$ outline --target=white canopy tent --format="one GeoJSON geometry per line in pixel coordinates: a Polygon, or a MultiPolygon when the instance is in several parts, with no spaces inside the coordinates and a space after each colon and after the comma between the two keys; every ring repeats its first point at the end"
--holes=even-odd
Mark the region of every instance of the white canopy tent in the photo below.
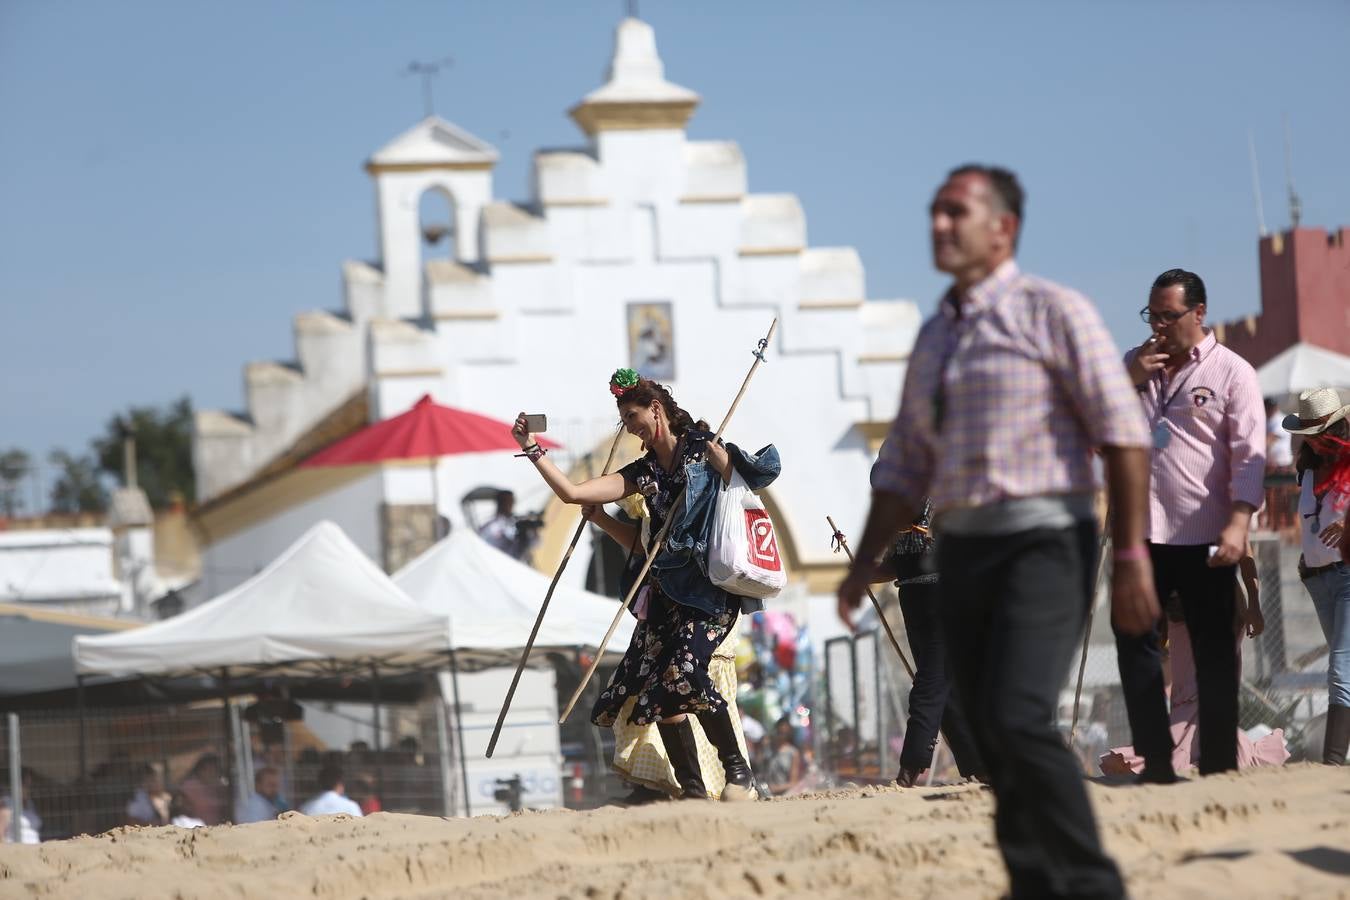
{"type": "MultiPolygon", "coordinates": [[[[393,581],[426,611],[449,617],[454,646],[462,664],[511,664],[526,643],[551,579],[491,546],[468,529],[458,529],[394,574],[393,581]]],[[[606,632],[619,606],[613,599],[559,583],[535,641],[535,649],[595,647],[606,632]]],[[[625,616],[611,641],[610,648],[622,654],[632,636],[633,618],[625,616]]]]}
{"type": "Polygon", "coordinates": [[[1342,388],[1350,387],[1350,357],[1308,343],[1298,343],[1281,352],[1258,369],[1257,374],[1263,397],[1283,397],[1295,395],[1304,390],[1321,387],[1342,388]]]}
{"type": "Polygon", "coordinates": [[[446,658],[451,648],[447,619],[415,603],[330,521],[317,523],[256,576],[233,589],[178,617],[116,634],[75,637],[74,652],[77,673],[142,676],[265,670],[272,675],[322,673],[324,662],[377,660],[383,666],[431,665],[446,658]]]}
{"type": "MultiPolygon", "coordinates": [[[[446,615],[431,612],[414,602],[332,522],[320,521],[253,578],[181,616],[118,634],[76,637],[73,645],[81,714],[83,718],[83,677],[95,674],[144,677],[207,674],[218,679],[223,698],[230,697],[232,679],[253,676],[330,677],[351,675],[371,678],[375,716],[376,752],[380,749],[379,681],[382,675],[449,666],[453,680],[456,664],[446,615]]],[[[442,783],[446,811],[453,809],[447,753],[441,753],[442,783]]],[[[230,703],[225,703],[227,755],[231,755],[234,739],[230,703]]],[[[80,775],[85,776],[84,730],[81,726],[80,775]]],[[[460,760],[464,757],[462,729],[456,720],[460,760]]],[[[243,783],[242,770],[231,773],[236,789],[243,783]]],[[[454,707],[459,707],[456,687],[454,707]]]]}

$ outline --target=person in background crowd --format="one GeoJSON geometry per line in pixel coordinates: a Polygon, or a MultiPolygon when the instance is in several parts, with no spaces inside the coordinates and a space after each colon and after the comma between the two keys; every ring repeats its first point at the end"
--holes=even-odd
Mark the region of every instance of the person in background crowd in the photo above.
{"type": "Polygon", "coordinates": [[[1350,533],[1350,415],[1350,405],[1342,405],[1340,395],[1331,388],[1304,391],[1299,397],[1298,412],[1283,419],[1284,430],[1304,437],[1296,465],[1300,486],[1301,555],[1299,561],[1299,576],[1311,597],[1329,649],[1328,676],[1328,703],[1322,761],[1329,765],[1344,765],[1350,739],[1350,533]]]}
{"type": "Polygon", "coordinates": [[[155,763],[147,763],[141,770],[140,783],[125,808],[128,824],[158,826],[169,824],[171,819],[170,808],[172,796],[166,788],[162,767],[155,763]]]}
{"type": "Polygon", "coordinates": [[[1279,410],[1278,403],[1275,398],[1267,398],[1263,401],[1266,418],[1266,472],[1284,472],[1293,470],[1294,460],[1292,449],[1292,437],[1283,427],[1284,416],[1279,410]]]}
{"type": "Polygon", "coordinates": [[[951,690],[945,632],[941,620],[942,609],[931,525],[932,503],[926,497],[919,517],[895,540],[890,556],[901,610],[916,669],[908,702],[908,720],[900,756],[900,767],[895,780],[900,787],[913,787],[931,763],[941,728],[961,776],[986,781],[985,768],[957,696],[951,690]]]}
{"type": "Polygon", "coordinates": [[[281,775],[277,769],[267,766],[256,771],[254,778],[254,790],[240,806],[236,816],[236,822],[240,824],[271,820],[287,810],[280,799],[281,787],[281,775]]]}
{"type": "Polygon", "coordinates": [[[478,535],[497,549],[515,558],[520,557],[519,535],[514,510],[515,495],[511,490],[500,490],[496,498],[496,513],[479,530],[478,535]]]}
{"type": "Polygon", "coordinates": [[[225,790],[222,778],[223,774],[219,756],[209,753],[199,757],[186,777],[179,785],[178,792],[183,798],[185,816],[197,819],[206,825],[216,825],[224,822],[225,804],[225,790]]]}
{"type": "Polygon", "coordinates": [[[361,772],[353,776],[347,793],[348,797],[358,805],[363,816],[367,816],[382,811],[381,801],[376,791],[373,777],[367,773],[361,772]]]}
{"type": "Polygon", "coordinates": [[[189,828],[205,827],[206,823],[198,817],[193,814],[189,803],[180,790],[172,794],[169,808],[170,824],[176,827],[189,828]]]}
{"type": "MultiPolygon", "coordinates": [[[[14,843],[14,799],[6,793],[0,793],[0,842],[7,843],[14,843]]],[[[38,843],[43,840],[38,834],[38,827],[34,826],[26,811],[27,804],[24,804],[24,810],[19,810],[19,843],[38,843]]]]}
{"type": "Polygon", "coordinates": [[[767,787],[773,795],[784,795],[793,789],[801,779],[804,771],[801,753],[796,744],[795,732],[788,716],[783,716],[775,725],[772,742],[772,753],[770,757],[767,778],[767,787]]]}
{"type": "MultiPolygon", "coordinates": [[[[1253,514],[1263,502],[1265,461],[1264,411],[1255,369],[1206,329],[1207,297],[1204,281],[1195,273],[1173,268],[1156,277],[1141,315],[1153,333],[1143,344],[1126,354],[1125,363],[1139,395],[1152,435],[1148,549],[1159,599],[1178,593],[1195,659],[1199,708],[1200,775],[1237,769],[1239,666],[1234,638],[1236,566],[1244,555],[1253,514]]],[[[1161,662],[1161,615],[1144,635],[1116,633],[1117,653],[1134,747],[1145,761],[1140,781],[1167,784],[1177,780],[1172,765],[1173,746],[1161,662]]]]}
{"type": "Polygon", "coordinates": [[[346,796],[344,775],[341,769],[333,766],[327,766],[319,772],[318,785],[321,793],[306,803],[301,810],[305,815],[312,816],[335,814],[346,814],[358,817],[363,815],[360,806],[346,796]]]}

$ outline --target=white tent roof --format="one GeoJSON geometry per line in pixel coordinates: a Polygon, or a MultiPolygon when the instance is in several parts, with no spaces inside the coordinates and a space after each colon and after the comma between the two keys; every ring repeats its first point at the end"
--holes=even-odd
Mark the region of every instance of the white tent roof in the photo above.
{"type": "Polygon", "coordinates": [[[1283,397],[1309,389],[1322,387],[1341,388],[1350,387],[1350,357],[1308,343],[1298,343],[1283,351],[1259,368],[1257,374],[1263,397],[1283,397]]]}
{"type": "MultiPolygon", "coordinates": [[[[467,528],[458,529],[393,575],[394,581],[426,610],[449,617],[455,650],[471,656],[486,653],[507,658],[525,647],[551,579],[491,546],[467,528]]],[[[618,610],[617,601],[559,583],[535,642],[535,648],[568,648],[598,645],[618,610]]],[[[623,652],[632,636],[633,618],[626,613],[609,645],[612,651],[623,652]]]]}
{"type": "Polygon", "coordinates": [[[117,634],[74,638],[76,672],[118,675],[167,675],[226,668],[268,666],[270,672],[312,672],[306,661],[371,659],[392,665],[413,663],[449,651],[449,636],[445,614],[435,615],[416,604],[358,549],[338,526],[326,520],[315,525],[254,578],[178,617],[117,634]]]}

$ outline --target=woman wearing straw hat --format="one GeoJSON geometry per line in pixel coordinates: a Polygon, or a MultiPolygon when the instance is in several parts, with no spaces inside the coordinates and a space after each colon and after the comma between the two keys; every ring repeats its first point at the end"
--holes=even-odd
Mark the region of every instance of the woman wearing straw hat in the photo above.
{"type": "Polygon", "coordinates": [[[1295,461],[1301,490],[1299,506],[1302,552],[1299,562],[1299,575],[1312,598],[1329,650],[1328,677],[1328,705],[1323,754],[1323,763],[1343,766],[1350,741],[1350,565],[1341,558],[1347,518],[1350,508],[1350,405],[1343,405],[1337,391],[1327,388],[1305,391],[1299,396],[1298,413],[1284,418],[1283,429],[1305,438],[1295,461]]]}

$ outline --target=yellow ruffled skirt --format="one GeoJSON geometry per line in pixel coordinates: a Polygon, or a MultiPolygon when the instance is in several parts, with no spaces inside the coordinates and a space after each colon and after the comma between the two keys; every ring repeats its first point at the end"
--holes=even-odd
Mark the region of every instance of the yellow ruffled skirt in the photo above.
{"type": "MultiPolygon", "coordinates": [[[[625,780],[678,797],[682,793],[667,757],[655,724],[637,725],[629,724],[629,714],[637,697],[629,697],[612,728],[615,739],[613,767],[625,780]]],[[[711,681],[726,702],[742,754],[749,759],[736,699],[738,688],[735,661],[735,649],[739,638],[738,629],[733,627],[711,657],[708,670],[711,681]]],[[[706,737],[696,717],[690,718],[697,744],[703,782],[712,798],[720,799],[725,783],[725,775],[716,750],[706,737]]]]}

